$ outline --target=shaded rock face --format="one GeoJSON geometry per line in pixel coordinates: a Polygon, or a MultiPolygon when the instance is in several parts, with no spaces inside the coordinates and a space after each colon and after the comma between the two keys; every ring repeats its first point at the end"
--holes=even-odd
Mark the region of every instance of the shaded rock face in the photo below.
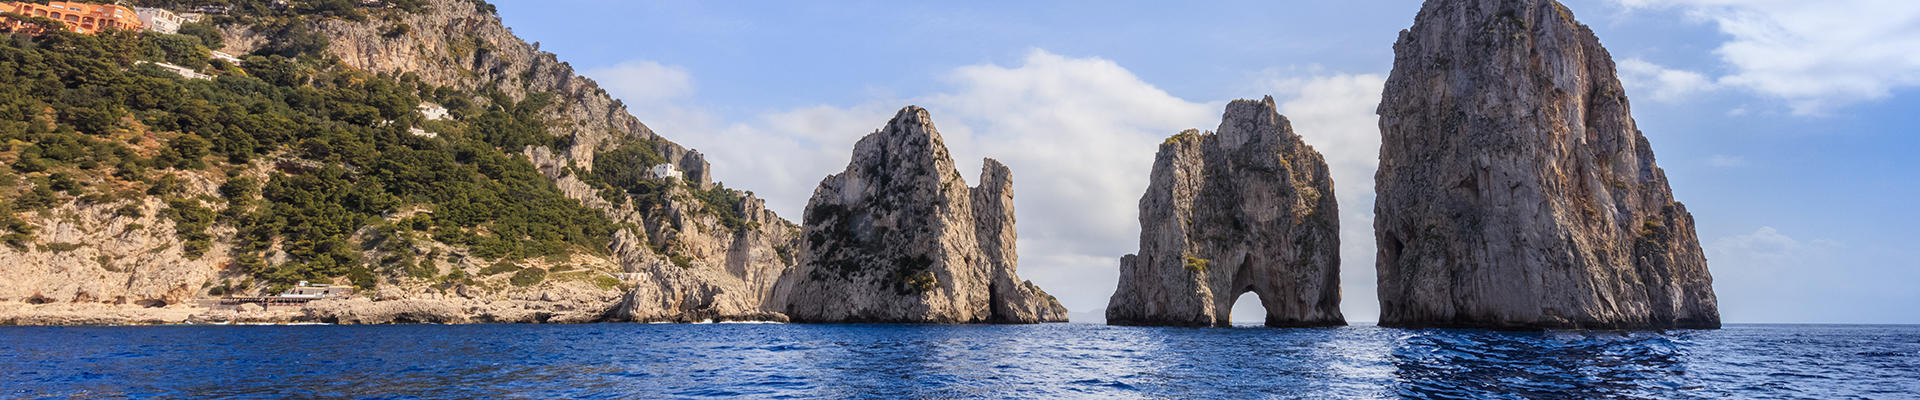
{"type": "Polygon", "coordinates": [[[1067,310],[1053,297],[1015,275],[1017,260],[1010,170],[993,159],[986,159],[980,187],[970,189],[958,172],[926,110],[911,106],[900,111],[884,128],[859,140],[847,170],[824,179],[808,203],[803,223],[801,265],[782,281],[776,295],[784,300],[786,314],[797,322],[1016,323],[1065,322],[1067,310]]]}
{"type": "Polygon", "coordinates": [[[1287,327],[1345,325],[1340,309],[1338,213],[1330,172],[1322,156],[1299,139],[1269,97],[1261,101],[1239,100],[1229,103],[1217,133],[1188,130],[1166,140],[1157,153],[1148,190],[1140,201],[1141,238],[1139,254],[1122,257],[1120,281],[1106,312],[1107,323],[1117,325],[1227,326],[1234,301],[1244,293],[1255,292],[1267,312],[1266,325],[1287,327]]]}
{"type": "Polygon", "coordinates": [[[1691,215],[1675,199],[1646,139],[1637,130],[1609,54],[1587,27],[1575,21],[1567,8],[1551,0],[1437,0],[1426,2],[1411,30],[1403,31],[1395,46],[1396,60],[1378,111],[1383,139],[1376,185],[1376,232],[1381,325],[1409,327],[1558,328],[1718,328],[1717,302],[1691,215]]]}

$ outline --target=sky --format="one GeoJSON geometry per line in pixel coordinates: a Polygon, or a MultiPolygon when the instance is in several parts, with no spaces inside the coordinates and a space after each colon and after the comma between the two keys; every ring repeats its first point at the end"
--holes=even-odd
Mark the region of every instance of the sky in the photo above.
{"type": "MultiPolygon", "coordinates": [[[[1138,249],[1137,209],[1159,141],[1186,128],[1214,130],[1228,100],[1273,96],[1304,140],[1325,155],[1334,176],[1341,212],[1343,314],[1356,323],[1377,320],[1372,226],[1372,183],[1379,143],[1376,108],[1399,31],[1410,26],[1421,2],[1411,0],[1166,2],[1150,1],[958,2],[760,2],[565,0],[495,0],[502,19],[517,34],[592,77],[659,134],[707,154],[717,180],[754,192],[783,217],[797,221],[818,181],[845,168],[854,142],[884,125],[895,111],[910,104],[927,107],[968,181],[976,184],[983,156],[1005,162],[1014,172],[1021,275],[1055,295],[1074,313],[1101,313],[1118,280],[1118,258],[1138,249]]],[[[1639,128],[1649,138],[1679,200],[1693,212],[1726,323],[1920,323],[1920,264],[1912,252],[1920,231],[1920,160],[1920,3],[1903,0],[1565,0],[1578,19],[1592,28],[1617,61],[1639,128]]],[[[1234,321],[1259,321],[1262,313],[1250,294],[1235,307],[1234,321]]]]}

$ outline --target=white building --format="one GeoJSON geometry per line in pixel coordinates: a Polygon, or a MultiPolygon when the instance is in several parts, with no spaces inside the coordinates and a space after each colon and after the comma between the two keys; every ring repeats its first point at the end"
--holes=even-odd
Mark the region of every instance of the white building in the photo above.
{"type": "Polygon", "coordinates": [[[349,295],[353,293],[353,289],[349,287],[328,285],[324,284],[310,284],[305,281],[301,281],[298,285],[287,290],[278,295],[279,297],[286,298],[308,298],[315,299],[349,295]]]}
{"type": "Polygon", "coordinates": [[[170,34],[177,33],[181,25],[189,22],[186,18],[166,9],[141,7],[135,9],[138,18],[146,30],[170,34]]]}
{"type": "Polygon", "coordinates": [[[241,64],[241,60],[237,57],[231,54],[216,50],[211,52],[211,56],[216,59],[222,60],[237,66],[241,64]]]}
{"type": "Polygon", "coordinates": [[[204,80],[211,80],[213,77],[185,67],[167,63],[157,63],[145,61],[136,61],[135,64],[152,64],[164,69],[175,73],[184,78],[204,80]]]}
{"type": "Polygon", "coordinates": [[[653,167],[651,171],[654,176],[659,179],[665,179],[670,177],[675,178],[683,178],[683,173],[674,166],[670,164],[660,164],[653,167]]]}
{"type": "Polygon", "coordinates": [[[421,112],[424,117],[429,120],[446,120],[450,118],[449,110],[442,106],[437,104],[426,102],[422,102],[417,106],[417,110],[421,112]]]}

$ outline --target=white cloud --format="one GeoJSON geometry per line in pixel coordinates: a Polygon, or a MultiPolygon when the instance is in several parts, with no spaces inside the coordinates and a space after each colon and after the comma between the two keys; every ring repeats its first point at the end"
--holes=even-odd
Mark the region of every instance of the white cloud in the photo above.
{"type": "Polygon", "coordinates": [[[1630,93],[1648,93],[1656,101],[1667,103],[1681,102],[1696,93],[1712,90],[1716,84],[1705,75],[1695,72],[1668,68],[1636,58],[1631,58],[1617,62],[1620,78],[1630,93]]]}
{"type": "Polygon", "coordinates": [[[582,71],[583,75],[591,77],[611,94],[627,103],[643,106],[692,95],[694,91],[694,82],[691,76],[685,69],[675,66],[663,65],[653,61],[630,61],[616,65],[582,71]]]}
{"type": "Polygon", "coordinates": [[[1805,319],[1809,313],[1818,313],[1820,304],[1826,303],[1816,298],[1824,287],[1831,287],[1839,283],[1832,274],[1822,273],[1821,268],[1826,260],[1831,260],[1840,244],[1829,241],[1803,242],[1781,233],[1773,227],[1762,227],[1751,233],[1721,238],[1705,244],[1711,272],[1715,275],[1715,286],[1724,320],[1732,322],[1784,322],[1767,319],[1788,316],[1802,322],[1813,322],[1805,319]]]}
{"type": "Polygon", "coordinates": [[[1892,90],[1920,85],[1920,58],[1914,55],[1920,41],[1920,2],[1909,0],[1613,0],[1629,9],[1652,8],[1677,8],[1685,11],[1689,17],[1715,24],[1730,40],[1719,47],[1715,52],[1734,72],[1716,79],[1718,84],[1734,86],[1787,100],[1797,115],[1816,115],[1846,104],[1889,97],[1892,90]]]}
{"type": "Polygon", "coordinates": [[[1729,168],[1746,166],[1747,162],[1743,157],[1726,155],[1712,155],[1708,161],[1710,166],[1722,168],[1729,168]]]}
{"type": "Polygon", "coordinates": [[[1033,49],[1018,66],[980,65],[957,68],[946,78],[954,90],[922,99],[949,142],[963,174],[974,180],[982,157],[994,157],[1013,169],[1020,234],[1021,274],[1060,298],[1073,311],[1102,310],[1118,279],[1118,257],[1136,250],[1138,237],[1137,200],[1144,192],[1157,144],[1165,137],[1189,128],[1210,128],[1217,125],[1223,102],[1203,103],[1179,99],[1147,83],[1113,62],[1097,58],[1072,58],[1033,49]]]}
{"type": "Polygon", "coordinates": [[[826,176],[843,170],[851,154],[853,142],[882,126],[898,107],[873,103],[851,107],[816,106],[765,113],[736,121],[725,121],[705,111],[668,108],[658,118],[648,119],[643,114],[642,119],[663,136],[703,153],[712,166],[716,180],[724,182],[730,187],[753,191],[756,196],[767,200],[767,206],[787,219],[798,221],[818,182],[826,176]]]}
{"type": "Polygon", "coordinates": [[[1794,238],[1773,227],[1762,227],[1751,233],[1730,236],[1704,243],[1724,321],[1735,322],[1852,323],[1878,321],[1911,321],[1916,311],[1907,305],[1920,304],[1920,293],[1911,289],[1910,284],[1920,277],[1920,271],[1899,266],[1912,263],[1902,252],[1855,248],[1833,240],[1794,238]]]}

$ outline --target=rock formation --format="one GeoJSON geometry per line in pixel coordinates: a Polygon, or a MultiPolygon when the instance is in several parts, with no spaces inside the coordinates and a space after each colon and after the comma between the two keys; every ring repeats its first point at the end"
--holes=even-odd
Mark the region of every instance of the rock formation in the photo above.
{"type": "Polygon", "coordinates": [[[1067,310],[1053,297],[1015,275],[1017,260],[1010,170],[996,161],[986,159],[980,187],[967,188],[926,110],[912,105],[901,110],[884,128],[859,140],[846,171],[823,179],[806,207],[800,266],[780,284],[787,315],[797,322],[1018,323],[1065,322],[1067,310]]]}
{"type": "Polygon", "coordinates": [[[1506,329],[1571,328],[1718,328],[1716,296],[1689,212],[1675,200],[1647,141],[1636,128],[1610,56],[1587,27],[1575,21],[1568,9],[1552,0],[1429,0],[1395,45],[1396,59],[1378,111],[1383,140],[1377,177],[1376,228],[1381,325],[1405,327],[1476,327],[1506,329]]]}
{"type": "MultiPolygon", "coordinates": [[[[729,204],[708,205],[694,194],[715,188],[705,157],[656,133],[627,112],[624,105],[557,57],[515,36],[481,1],[427,0],[423,12],[411,13],[389,8],[364,9],[378,16],[359,20],[317,17],[286,20],[326,39],[325,51],[353,69],[418,79],[423,84],[472,92],[498,90],[516,102],[536,93],[551,94],[552,105],[540,110],[549,133],[565,144],[530,146],[519,152],[567,196],[603,212],[622,227],[611,239],[610,254],[576,254],[564,264],[529,259],[515,268],[573,269],[528,288],[505,283],[508,275],[485,276],[480,272],[496,263],[471,256],[468,249],[423,241],[416,254],[438,262],[444,272],[460,272],[474,281],[443,284],[404,276],[382,276],[381,293],[371,299],[316,304],[309,310],[276,316],[271,321],[412,322],[524,322],[786,320],[773,305],[774,284],[794,266],[799,227],[777,216],[748,192],[729,204]],[[628,143],[648,143],[655,154],[685,173],[684,184],[667,187],[656,208],[640,209],[631,201],[611,202],[577,175],[593,171],[595,157],[628,143]],[[717,207],[739,212],[745,228],[729,227],[707,210],[717,207]],[[598,278],[617,279],[617,285],[602,285],[598,278]]],[[[179,322],[184,316],[208,311],[191,301],[229,283],[248,287],[246,295],[264,295],[268,284],[227,266],[235,229],[218,222],[211,229],[212,247],[203,258],[185,257],[157,198],[100,204],[71,202],[39,215],[20,214],[25,223],[39,231],[37,242],[0,249],[0,324],[94,324],[179,322]],[[141,210],[140,218],[115,215],[123,206],[141,210]]],[[[244,55],[269,44],[285,29],[237,23],[220,27],[227,53],[244,55]]],[[[227,177],[217,171],[181,171],[189,195],[219,196],[217,189],[227,177]]],[[[363,258],[376,261],[389,254],[368,250],[363,258]]],[[[250,176],[264,180],[267,174],[257,169],[250,176]]]]}
{"type": "MultiPolygon", "coordinates": [[[[763,201],[748,194],[735,207],[748,223],[749,229],[731,229],[702,211],[703,205],[689,192],[713,188],[710,169],[702,154],[665,139],[627,112],[623,104],[554,55],[518,38],[494,15],[476,8],[475,2],[460,0],[430,0],[427,13],[401,15],[399,21],[324,21],[314,28],[332,39],[328,51],[355,68],[396,74],[413,73],[426,83],[471,90],[495,86],[517,99],[531,93],[552,93],[558,105],[544,110],[552,136],[571,138],[571,145],[564,148],[529,147],[524,154],[568,196],[607,213],[617,223],[631,223],[645,232],[619,231],[613,239],[613,258],[622,266],[624,282],[634,288],[610,308],[608,320],[696,322],[706,320],[783,320],[771,306],[774,282],[792,268],[791,250],[797,242],[798,227],[766,209],[763,201]],[[612,204],[596,196],[595,189],[567,171],[569,166],[589,171],[600,153],[636,139],[650,142],[655,152],[684,172],[689,187],[672,187],[661,210],[639,210],[629,204],[612,204]],[[411,33],[398,36],[385,34],[398,24],[411,25],[411,33]],[[675,255],[687,261],[684,267],[672,261],[675,255]]],[[[248,43],[249,33],[240,33],[226,43],[248,43]]]]}
{"type": "Polygon", "coordinates": [[[1216,134],[1187,130],[1164,141],[1157,153],[1148,190],[1140,201],[1141,240],[1139,254],[1122,257],[1120,281],[1105,313],[1109,325],[1227,326],[1234,301],[1245,292],[1256,292],[1266,311],[1265,325],[1286,327],[1345,325],[1340,309],[1338,212],[1329,170],[1322,156],[1300,140],[1269,96],[1262,101],[1238,100],[1229,104],[1216,134]]]}

